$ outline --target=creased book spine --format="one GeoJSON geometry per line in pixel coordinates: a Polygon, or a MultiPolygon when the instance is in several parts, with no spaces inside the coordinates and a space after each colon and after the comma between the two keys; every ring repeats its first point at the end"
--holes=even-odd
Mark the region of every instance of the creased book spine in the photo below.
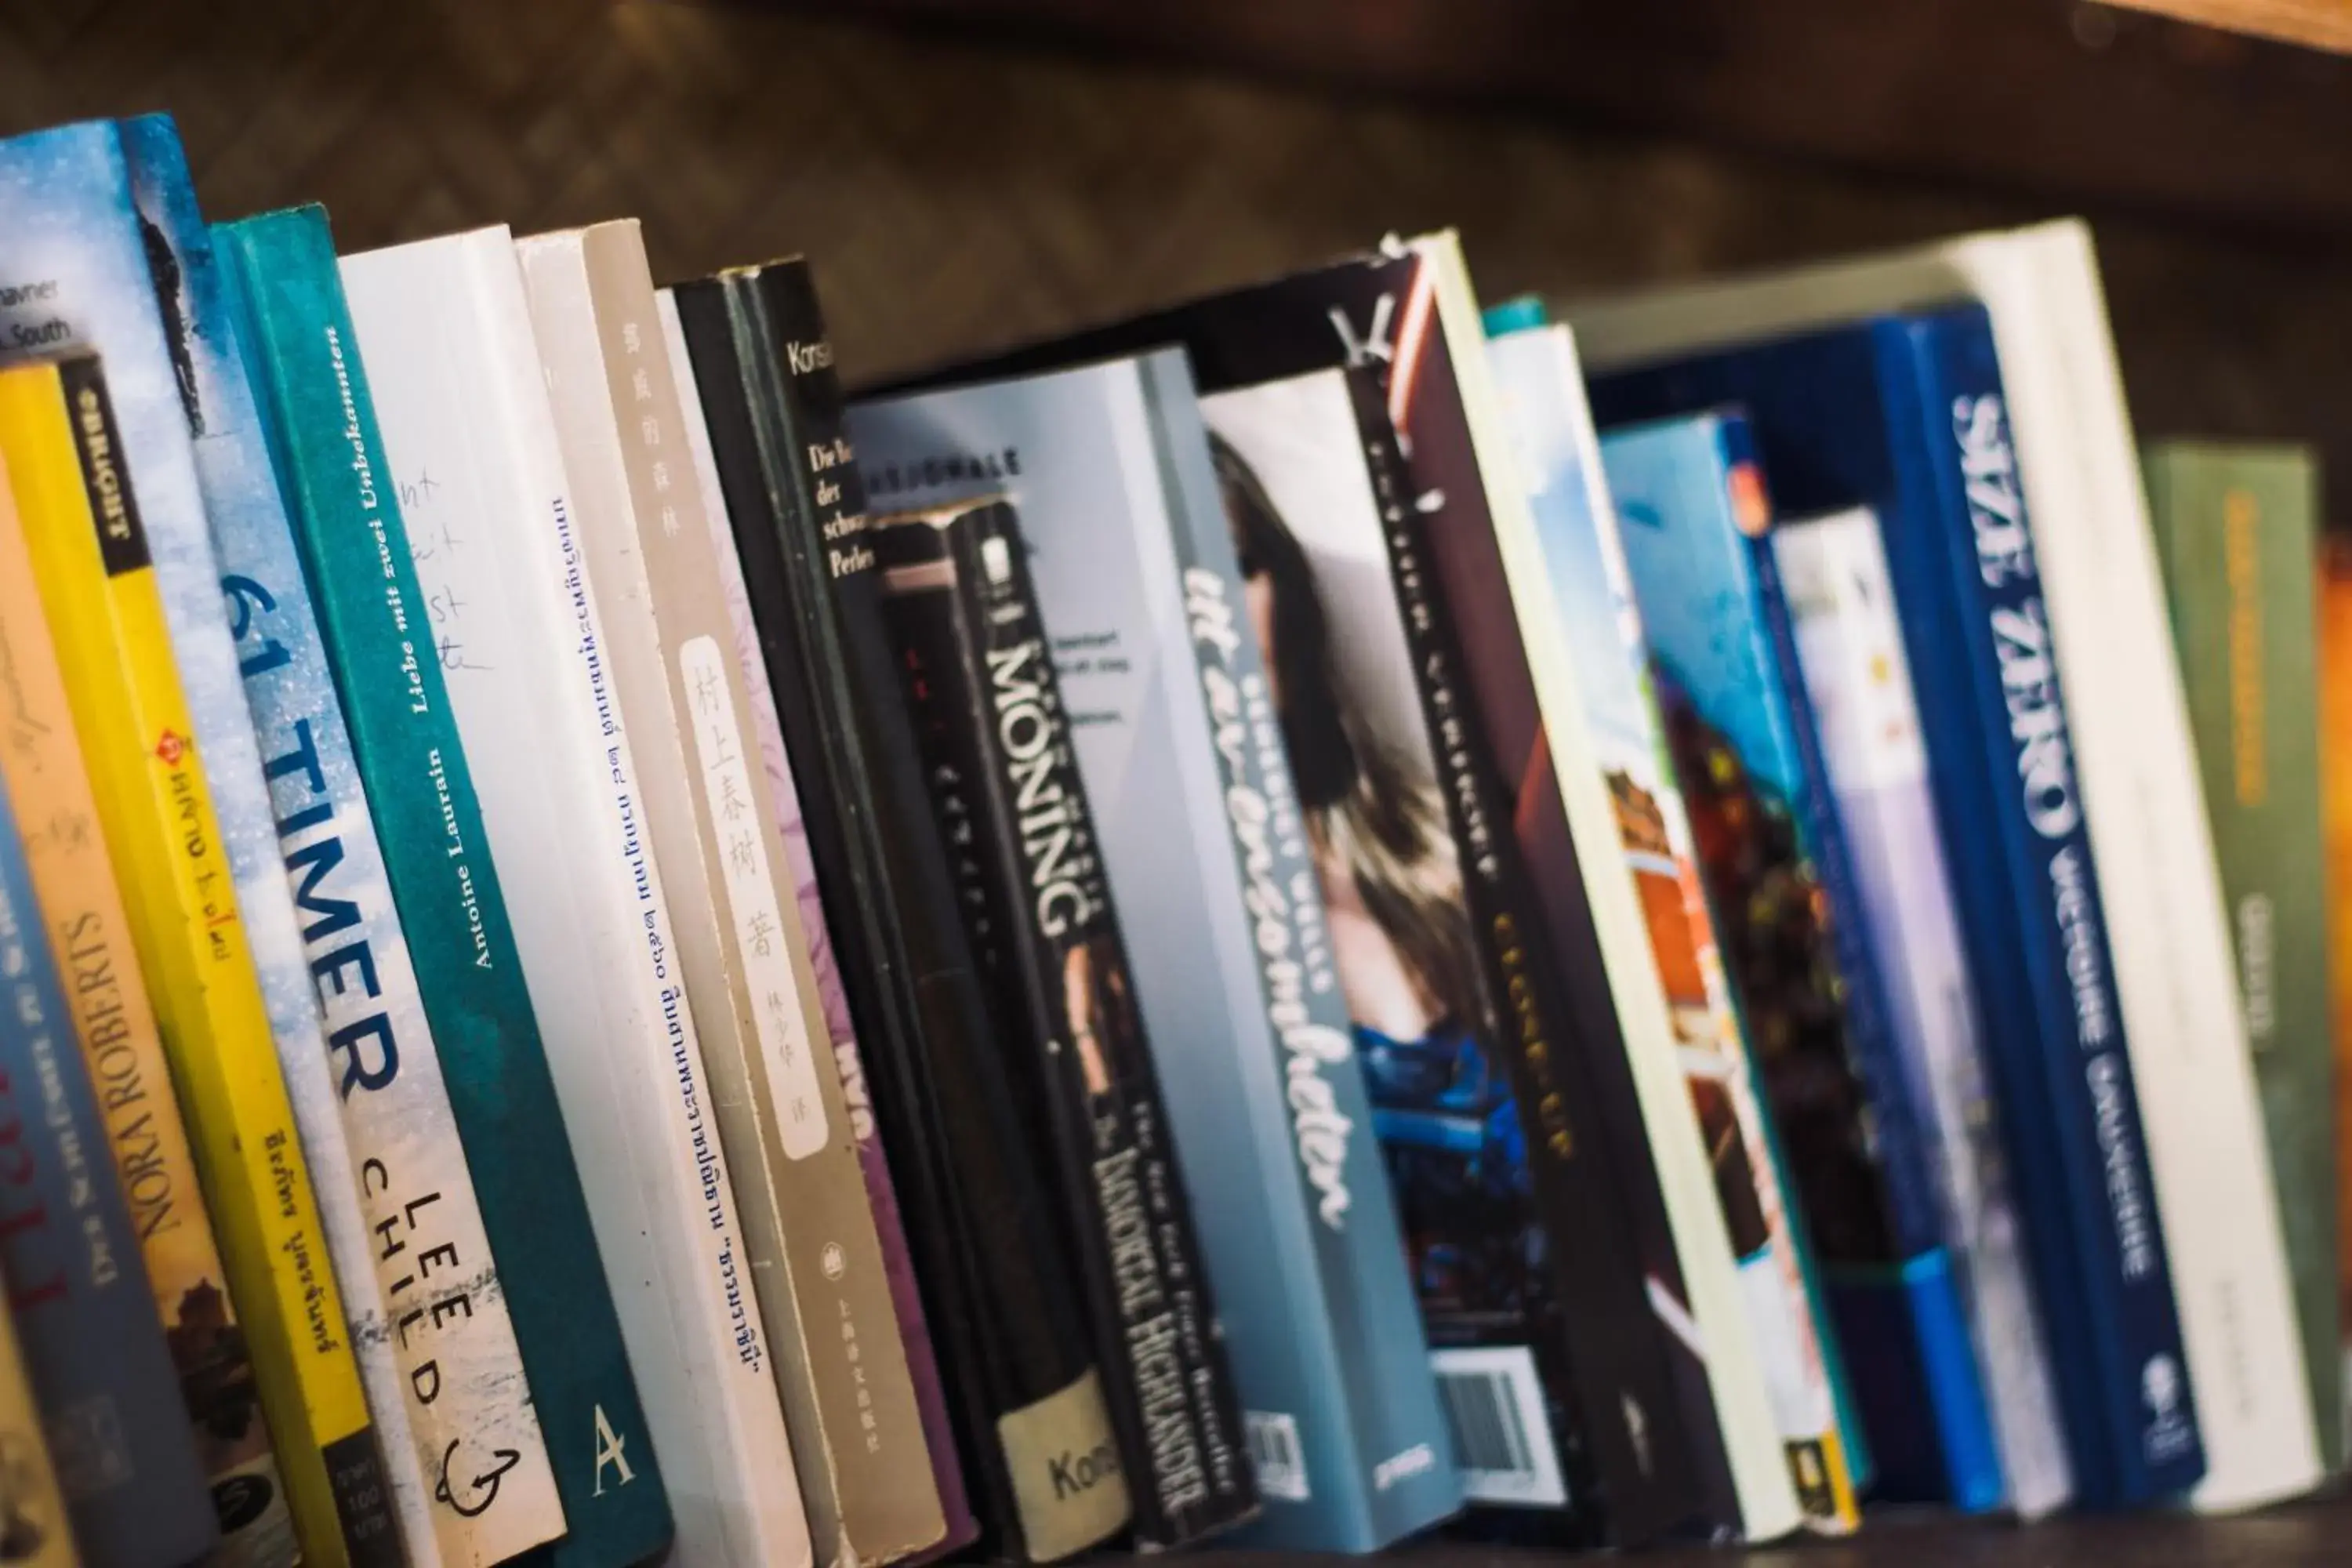
{"type": "Polygon", "coordinates": [[[189,353],[186,405],[225,600],[257,738],[283,869],[325,1039],[317,1060],[286,1069],[300,1136],[318,1173],[320,1206],[411,1563],[491,1564],[562,1533],[548,1460],[378,847],[224,289],[169,123],[148,119],[126,127],[136,193],[173,265],[157,272],[159,303],[189,353]]]}
{"type": "Polygon", "coordinates": [[[434,648],[475,773],[534,1007],[551,1035],[592,1045],[550,1060],[677,1523],[677,1568],[746,1563],[805,1568],[809,1537],[730,1171],[709,1099],[702,1042],[677,962],[667,886],[642,820],[635,747],[612,686],[604,624],[576,542],[573,506],[511,236],[500,226],[342,258],[340,268],[371,376],[391,477],[404,507],[434,648]]]}

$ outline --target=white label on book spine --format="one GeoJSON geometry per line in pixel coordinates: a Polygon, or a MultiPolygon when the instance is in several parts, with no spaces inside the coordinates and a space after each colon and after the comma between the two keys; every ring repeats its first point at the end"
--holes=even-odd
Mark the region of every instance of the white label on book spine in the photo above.
{"type": "Polygon", "coordinates": [[[1523,1345],[1432,1350],[1431,1360],[1463,1479],[1465,1496],[1475,1501],[1532,1507],[1556,1507],[1567,1504],[1568,1491],[1550,1430],[1542,1387],[1531,1351],[1523,1345]]]}
{"type": "Polygon", "coordinates": [[[768,1077],[782,1148],[788,1160],[804,1159],[827,1146],[827,1126],[813,1048],[803,1023],[788,943],[727,673],[728,652],[707,635],[683,643],[677,654],[689,700],[697,756],[720,858],[720,869],[768,1077]]]}

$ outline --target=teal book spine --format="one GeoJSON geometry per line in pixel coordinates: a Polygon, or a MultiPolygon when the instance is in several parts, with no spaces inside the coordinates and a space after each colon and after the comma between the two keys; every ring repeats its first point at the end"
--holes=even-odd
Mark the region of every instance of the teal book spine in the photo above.
{"type": "Polygon", "coordinates": [[[671,1514],[630,1371],[438,660],[373,410],[323,208],[310,205],[215,227],[295,535],[452,1103],[553,1468],[568,1529],[550,1559],[562,1568],[621,1568],[657,1555],[673,1537],[671,1514]]]}
{"type": "Polygon", "coordinates": [[[2161,441],[2143,454],[2150,510],[2238,963],[2242,1004],[2265,1121],[2323,1464],[2332,1472],[2344,1467],[2344,1367],[2338,1300],[2336,1071],[2330,1010],[2329,931],[2323,831],[2317,651],[2318,478],[2313,455],[2304,447],[2161,441]]]}

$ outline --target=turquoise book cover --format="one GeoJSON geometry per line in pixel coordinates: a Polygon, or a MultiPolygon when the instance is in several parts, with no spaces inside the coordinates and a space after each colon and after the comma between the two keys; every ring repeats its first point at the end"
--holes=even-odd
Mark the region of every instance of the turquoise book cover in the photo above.
{"type": "MultiPolygon", "coordinates": [[[[0,1266],[5,1266],[7,1303],[26,1355],[44,1430],[83,1560],[91,1568],[174,1568],[207,1553],[218,1540],[214,1510],[127,1207],[111,1164],[92,1084],[76,1041],[56,956],[34,902],[30,874],[5,786],[0,786],[0,1266]]],[[[15,1552],[0,1547],[0,1561],[19,1561],[15,1552]]],[[[14,1487],[0,1479],[0,1503],[14,1487]]]]}
{"type": "Polygon", "coordinates": [[[570,1531],[551,1551],[563,1568],[603,1568],[642,1562],[659,1552],[673,1535],[670,1512],[627,1363],[428,624],[396,498],[388,477],[324,211],[311,205],[215,226],[214,235],[341,704],[530,1384],[570,1531]]]}

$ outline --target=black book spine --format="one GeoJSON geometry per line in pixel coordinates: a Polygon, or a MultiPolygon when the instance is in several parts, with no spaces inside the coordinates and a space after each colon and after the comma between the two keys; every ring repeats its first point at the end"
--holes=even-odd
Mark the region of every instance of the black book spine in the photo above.
{"type": "Polygon", "coordinates": [[[966,1477],[979,1496],[989,1556],[1047,1562],[1114,1533],[1128,1518],[1123,1485],[1091,1462],[1109,1432],[1046,1194],[1024,1159],[1014,1103],[998,1068],[990,1016],[959,918],[880,617],[862,489],[844,428],[844,405],[813,284],[803,263],[791,260],[677,287],[675,293],[786,741],[793,758],[821,893],[860,1039],[872,1041],[869,1085],[906,1215],[927,1314],[939,1343],[966,1477]]]}
{"type": "Polygon", "coordinates": [[[1698,1508],[1694,1477],[1667,1473],[1685,1448],[1677,1388],[1649,1299],[1641,1253],[1607,1168],[1592,1092],[1576,1069],[1581,1057],[1540,908],[1510,821],[1507,793],[1477,731],[1478,719],[1450,607],[1439,591],[1428,532],[1388,408],[1388,384],[1376,364],[1347,372],[1442,792],[1462,865],[1493,1037],[1500,1040],[1524,1133],[1537,1220],[1545,1230],[1549,1279],[1531,1282],[1528,1321],[1539,1370],[1550,1389],[1567,1392],[1556,1431],[1570,1492],[1570,1534],[1594,1545],[1633,1544],[1689,1522],[1698,1508]]]}
{"type": "Polygon", "coordinates": [[[875,531],[887,607],[929,764],[943,837],[965,879],[964,910],[1011,1038],[1035,1050],[1018,1068],[1062,1194],[1135,1511],[1134,1536],[1145,1551],[1186,1546],[1255,1515],[1255,1483],[1238,1442],[1239,1412],[1105,872],[1012,506],[997,500],[882,521],[875,531]]]}

